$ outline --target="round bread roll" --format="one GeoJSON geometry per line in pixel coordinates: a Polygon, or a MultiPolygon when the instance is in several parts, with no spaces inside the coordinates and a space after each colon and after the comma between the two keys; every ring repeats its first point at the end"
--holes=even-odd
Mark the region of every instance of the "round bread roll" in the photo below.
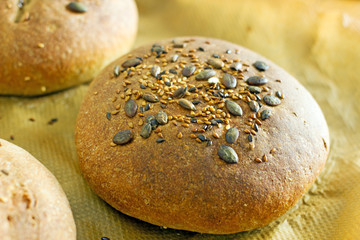
{"type": "Polygon", "coordinates": [[[24,239],[25,240],[45,240],[49,239],[56,240],[62,240],[67,239],[72,240],[76,240],[76,228],[70,207],[67,199],[61,187],[54,176],[38,161],[31,155],[23,149],[4,140],[0,139],[0,233],[1,239],[6,240],[24,239]]]}
{"type": "Polygon", "coordinates": [[[133,0],[112,0],[94,1],[86,0],[75,2],[60,0],[55,1],[49,0],[38,1],[34,0],[11,0],[0,5],[0,58],[0,95],[24,95],[28,96],[45,94],[67,88],[90,80],[98,74],[100,70],[121,55],[128,51],[134,41],[136,35],[138,18],[136,6],[133,0]]]}
{"type": "Polygon", "coordinates": [[[325,163],[329,152],[329,135],[327,125],[319,106],[301,84],[279,67],[268,60],[249,50],[234,44],[220,40],[197,37],[182,37],[141,47],[113,62],[93,81],[81,107],[76,126],[76,144],[81,168],[85,178],[96,193],[113,207],[126,214],[153,224],[171,228],[214,234],[228,234],[262,227],[281,216],[297,202],[315,180],[325,163]]]}

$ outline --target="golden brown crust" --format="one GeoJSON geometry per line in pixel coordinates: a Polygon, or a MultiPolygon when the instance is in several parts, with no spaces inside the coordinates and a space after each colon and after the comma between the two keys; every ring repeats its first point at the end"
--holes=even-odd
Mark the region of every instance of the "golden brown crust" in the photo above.
{"type": "MultiPolygon", "coordinates": [[[[151,45],[141,47],[131,52],[131,56],[124,56],[109,65],[93,82],[83,103],[77,120],[76,133],[76,142],[81,168],[87,181],[96,193],[114,207],[124,213],[154,224],[179,229],[208,233],[220,234],[244,231],[264,226],[286,212],[297,201],[313,182],[323,167],[329,153],[329,138],[327,124],[318,105],[308,92],[290,75],[267,59],[237,45],[220,40],[197,37],[176,38],[176,43],[186,43],[185,48],[175,48],[171,40],[159,41],[166,53],[157,58],[155,53],[151,53],[151,45]],[[217,117],[230,122],[215,126],[210,130],[194,133],[206,135],[212,142],[212,146],[191,137],[193,128],[201,129],[204,124],[192,123],[185,115],[192,115],[199,119],[205,118],[197,113],[201,110],[208,117],[214,113],[203,108],[211,103],[207,101],[205,95],[210,85],[205,81],[196,81],[195,76],[213,54],[218,54],[226,65],[221,69],[216,69],[216,75],[221,81],[225,71],[237,77],[237,86],[233,92],[227,90],[230,99],[239,104],[243,111],[243,116],[226,115],[224,119],[221,114],[217,117]],[[250,120],[254,113],[250,110],[247,97],[255,98],[246,89],[246,80],[253,75],[266,77],[269,82],[262,87],[261,97],[280,91],[284,96],[279,106],[267,106],[262,99],[260,111],[271,109],[271,117],[263,121],[259,115],[250,120]],[[128,89],[132,91],[131,99],[135,99],[145,92],[151,92],[151,87],[160,100],[165,100],[167,108],[161,108],[160,102],[150,104],[153,106],[140,117],[140,107],[135,118],[126,117],[124,107],[128,89]],[[165,95],[173,93],[176,87],[167,89],[164,84],[169,78],[172,82],[172,86],[198,85],[198,92],[188,94],[184,98],[191,100],[198,99],[202,101],[195,112],[182,108],[177,102],[162,98],[161,88],[165,95]],[[174,118],[151,133],[150,138],[140,137],[141,125],[149,115],[155,115],[161,110],[174,118]],[[218,148],[223,144],[233,147],[239,158],[238,163],[230,164],[218,158],[218,148]],[[143,58],[142,63],[130,72],[126,70],[116,78],[113,73],[114,66],[121,66],[127,59],[135,57],[143,58]],[[131,130],[134,136],[131,142],[124,145],[115,145],[112,141],[115,134],[123,130],[131,130]],[[230,144],[225,141],[226,128],[235,126],[239,131],[239,136],[235,143],[230,144]],[[154,64],[160,66],[161,71],[173,69],[177,71],[176,75],[166,72],[159,81],[149,73],[154,64]],[[187,79],[183,79],[182,68],[191,63],[195,65],[199,64],[195,73],[187,79]],[[259,60],[270,66],[268,70],[260,72],[251,65],[259,60]],[[241,71],[229,70],[230,64],[237,59],[243,64],[241,71]],[[252,150],[246,132],[251,130],[254,146],[252,150]],[[179,58],[175,64],[169,61],[177,50],[179,58]],[[158,138],[164,138],[166,142],[156,143],[158,138]],[[140,89],[140,82],[149,87],[140,89]],[[253,129],[257,121],[258,133],[253,129]],[[252,126],[246,125],[251,120],[252,126]],[[231,53],[224,52],[231,49],[231,53]]],[[[214,107],[228,113],[225,107],[221,107],[221,98],[217,94],[214,107]]],[[[143,107],[143,100],[139,97],[137,104],[143,107]]]]}
{"type": "Polygon", "coordinates": [[[0,231],[1,239],[8,240],[18,239],[35,240],[40,240],[51,239],[58,240],[69,239],[76,240],[76,228],[70,207],[67,199],[64,193],[56,179],[45,167],[26,151],[4,140],[0,139],[0,231]]]}
{"type": "Polygon", "coordinates": [[[36,0],[26,1],[24,6],[21,10],[17,5],[19,1],[12,0],[0,3],[0,29],[2,33],[0,37],[0,64],[1,68],[0,75],[0,94],[11,95],[37,95],[49,93],[73,86],[92,79],[101,69],[130,48],[135,38],[137,27],[137,10],[133,0],[127,0],[119,1],[115,0],[95,1],[85,0],[80,2],[87,6],[88,11],[84,13],[75,13],[65,8],[70,1],[60,0],[56,1],[46,0],[42,1],[36,0]]]}

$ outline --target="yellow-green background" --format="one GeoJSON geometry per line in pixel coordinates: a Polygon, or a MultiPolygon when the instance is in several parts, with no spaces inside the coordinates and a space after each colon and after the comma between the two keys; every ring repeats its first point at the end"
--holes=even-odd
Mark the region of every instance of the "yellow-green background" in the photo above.
{"type": "Polygon", "coordinates": [[[196,35],[220,38],[243,45],[267,57],[290,72],[311,92],[322,108],[330,129],[331,137],[331,153],[325,168],[317,182],[297,205],[284,216],[264,228],[248,232],[224,236],[218,236],[166,229],[148,224],[119,213],[93,194],[81,176],[77,160],[74,142],[74,128],[76,116],[83,97],[88,87],[86,84],[44,97],[32,98],[0,97],[0,138],[10,140],[10,135],[15,136],[12,142],[26,149],[45,165],[58,179],[69,199],[76,222],[79,240],[93,240],[106,236],[112,240],[129,239],[360,239],[359,227],[360,217],[360,91],[360,1],[264,0],[137,0],[140,17],[138,37],[134,46],[164,38],[186,35],[196,35]],[[51,118],[58,118],[58,122],[51,125],[47,124],[51,118]],[[36,122],[31,122],[28,118],[34,118],[36,122]]]}

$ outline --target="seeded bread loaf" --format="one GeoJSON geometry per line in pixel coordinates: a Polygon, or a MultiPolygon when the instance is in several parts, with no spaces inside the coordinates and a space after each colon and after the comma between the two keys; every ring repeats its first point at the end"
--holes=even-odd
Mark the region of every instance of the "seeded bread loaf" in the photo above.
{"type": "Polygon", "coordinates": [[[247,49],[225,41],[198,37],[180,37],[173,40],[160,41],[154,44],[141,47],[113,62],[93,81],[81,107],[76,126],[76,143],[81,169],[85,178],[96,193],[113,207],[124,213],[150,223],[166,227],[213,234],[228,234],[262,227],[281,216],[294,205],[316,179],[324,165],[329,151],[329,135],[327,125],[320,108],[312,97],[294,78],[270,61],[247,49]]]}
{"type": "Polygon", "coordinates": [[[64,193],[56,179],[45,167],[26,151],[4,140],[0,139],[0,235],[2,240],[46,240],[50,239],[55,240],[62,240],[67,239],[72,240],[76,240],[76,229],[71,210],[67,199],[64,193]]]}
{"type": "Polygon", "coordinates": [[[73,2],[62,0],[23,0],[13,0],[0,3],[0,27],[1,31],[0,38],[0,95],[25,95],[29,96],[45,94],[67,88],[91,80],[104,67],[129,49],[134,41],[137,29],[137,13],[136,6],[133,0],[110,0],[96,1],[84,0],[80,2],[73,2]]]}

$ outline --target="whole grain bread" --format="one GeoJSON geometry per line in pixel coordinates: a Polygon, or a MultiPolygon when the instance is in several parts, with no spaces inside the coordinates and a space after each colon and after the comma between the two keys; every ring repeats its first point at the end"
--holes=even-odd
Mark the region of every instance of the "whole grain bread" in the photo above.
{"type": "Polygon", "coordinates": [[[61,187],[56,179],[43,165],[27,152],[21,148],[4,140],[0,139],[0,235],[2,240],[44,240],[48,239],[59,240],[67,239],[72,240],[76,240],[76,229],[72,213],[67,199],[61,187]]]}
{"type": "Polygon", "coordinates": [[[70,5],[70,1],[60,0],[36,0],[18,1],[13,0],[0,3],[0,70],[0,95],[24,95],[29,96],[45,94],[67,88],[91,80],[100,70],[122,54],[129,50],[136,37],[138,16],[136,6],[133,0],[112,0],[94,1],[86,0],[70,5]]]}
{"type": "Polygon", "coordinates": [[[329,135],[326,122],[319,106],[306,89],[289,74],[268,60],[245,48],[225,41],[199,37],[180,37],[161,41],[141,47],[113,62],[93,81],[81,107],[77,120],[75,135],[81,170],[94,192],[119,211],[150,223],[166,227],[213,234],[228,234],[262,227],[286,213],[307,190],[319,174],[329,154],[329,135]]]}

